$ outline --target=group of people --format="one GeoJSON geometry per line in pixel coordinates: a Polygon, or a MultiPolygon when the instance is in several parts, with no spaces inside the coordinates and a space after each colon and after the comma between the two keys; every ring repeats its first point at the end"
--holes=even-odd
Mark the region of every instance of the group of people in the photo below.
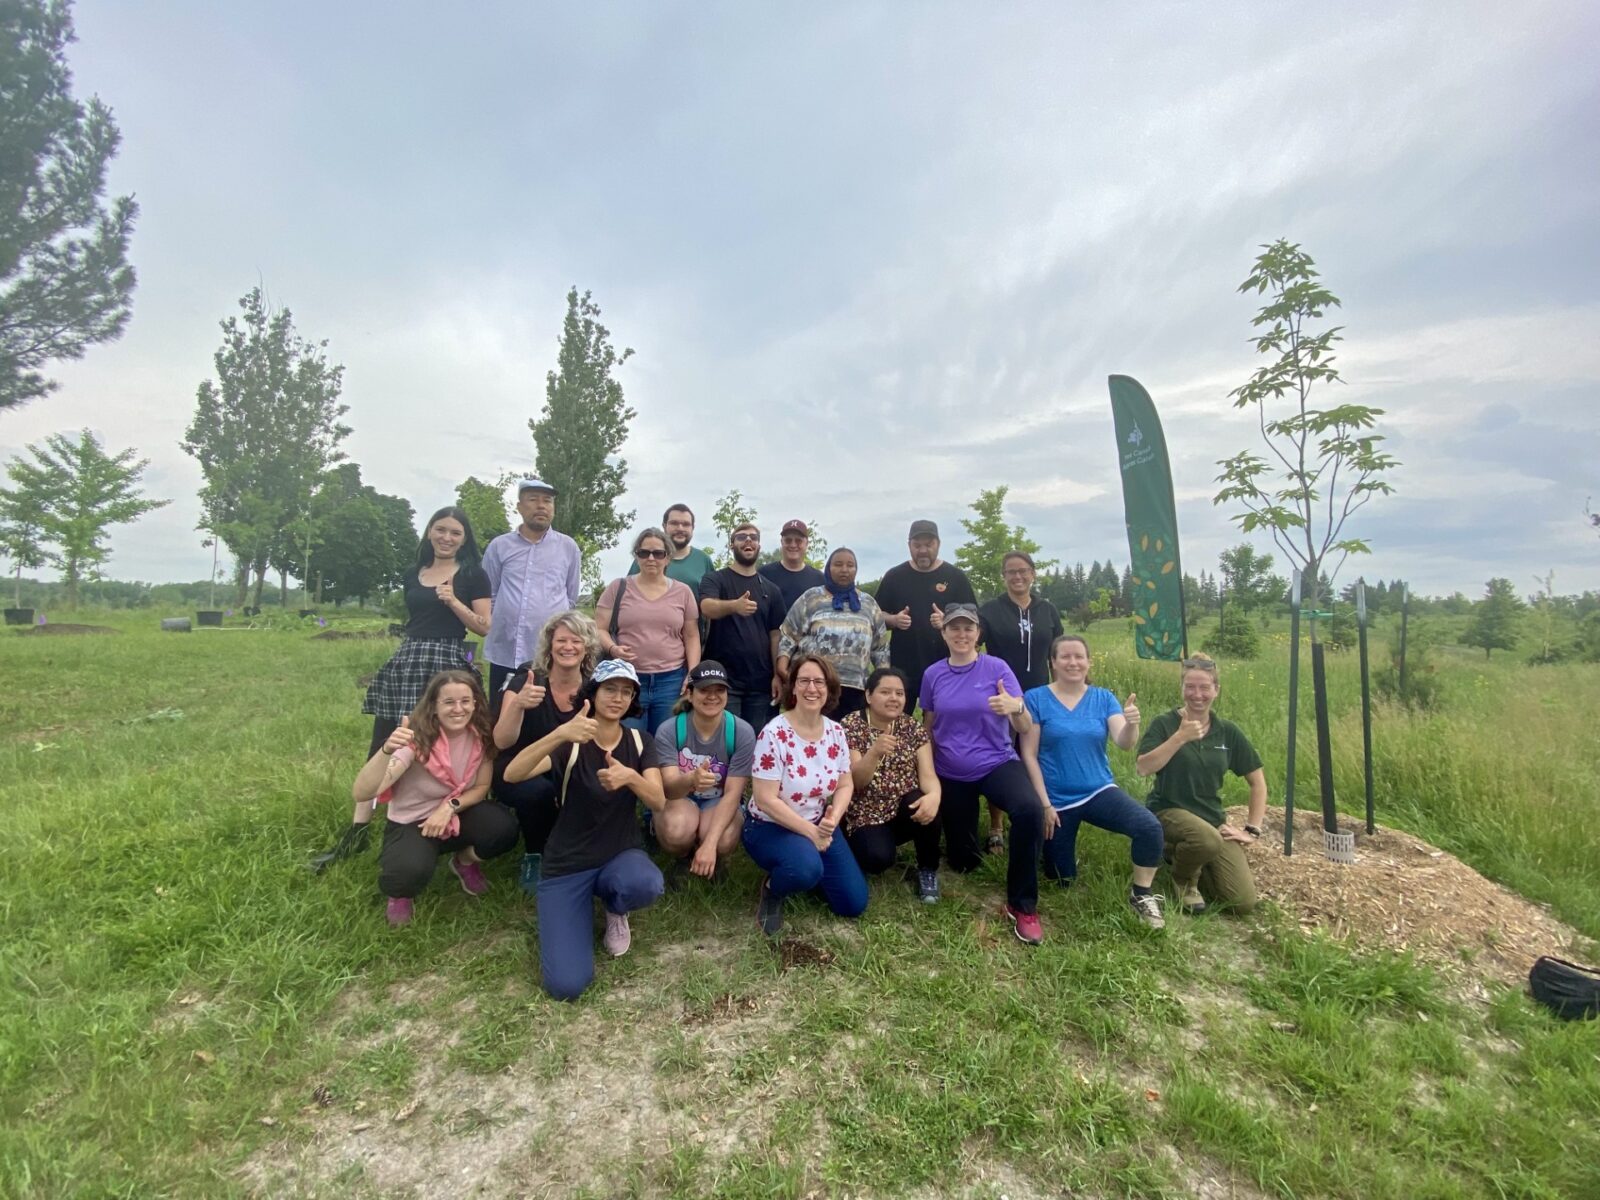
{"type": "Polygon", "coordinates": [[[602,902],[605,951],[620,956],[631,945],[630,913],[654,903],[672,877],[715,878],[740,846],[763,872],[756,921],[769,937],[780,932],[788,898],[814,891],[836,915],[857,917],[869,903],[867,877],[891,870],[904,843],[913,843],[917,895],[938,902],[940,856],[957,873],[977,869],[986,852],[1007,854],[1005,912],[1022,942],[1040,943],[1039,876],[1065,887],[1077,876],[1076,837],[1083,822],[1129,837],[1132,866],[1129,906],[1145,925],[1164,926],[1163,898],[1152,886],[1164,860],[1184,910],[1253,908],[1256,898],[1244,847],[1259,837],[1267,796],[1262,762],[1241,731],[1212,711],[1220,689],[1216,664],[1202,655],[1182,663],[1182,702],[1144,726],[1137,702],[1090,683],[1090,648],[1034,590],[1034,561],[1020,550],[1004,556],[1005,592],[980,606],[964,571],[940,558],[937,526],[923,519],[910,526],[907,561],[887,570],[874,596],[858,588],[855,553],[835,548],[820,571],[808,563],[809,528],[797,519],[782,526],[780,558],[761,566],[761,531],[748,522],[731,531],[726,568],[693,547],[694,513],[680,503],[633,539],[631,571],[602,589],[592,619],[577,608],[581,560],[576,542],[553,528],[556,492],[533,478],[518,485],[519,526],[479,551],[465,512],[449,506],[430,517],[404,588],[408,617],[401,646],[372,680],[363,710],[374,717],[369,759],[355,778],[353,824],[316,867],[364,848],[375,803],[388,804],[378,875],[391,925],[406,925],[441,856],[469,895],[488,890],[480,863],[522,846],[519,886],[537,899],[542,983],[553,997],[575,999],[594,978],[593,900],[602,902]],[[1106,744],[1137,754],[1136,772],[1155,780],[1144,805],[1115,785],[1106,744]],[[1248,820],[1237,829],[1226,821],[1219,790],[1230,771],[1249,782],[1248,820]],[[468,632],[484,637],[488,691],[464,646],[468,632]],[[980,830],[980,800],[990,809],[987,840],[980,830]]]}

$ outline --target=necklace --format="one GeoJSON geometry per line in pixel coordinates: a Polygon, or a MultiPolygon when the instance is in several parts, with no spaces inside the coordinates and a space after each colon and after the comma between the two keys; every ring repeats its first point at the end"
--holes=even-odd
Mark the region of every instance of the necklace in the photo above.
{"type": "Polygon", "coordinates": [[[959,666],[947,660],[947,667],[952,674],[963,675],[969,673],[975,668],[979,661],[979,657],[975,657],[971,663],[963,664],[959,666]]]}

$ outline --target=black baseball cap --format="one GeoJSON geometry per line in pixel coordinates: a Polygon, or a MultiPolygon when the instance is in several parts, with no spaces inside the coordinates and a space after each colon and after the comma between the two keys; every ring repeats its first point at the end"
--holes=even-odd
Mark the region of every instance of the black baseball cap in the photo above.
{"type": "Polygon", "coordinates": [[[920,538],[931,538],[937,540],[939,535],[936,523],[930,520],[920,519],[912,522],[908,536],[908,541],[920,538]]]}
{"type": "Polygon", "coordinates": [[[691,688],[718,685],[726,687],[729,683],[726,671],[722,664],[714,660],[705,659],[700,662],[688,672],[688,684],[691,688]]]}

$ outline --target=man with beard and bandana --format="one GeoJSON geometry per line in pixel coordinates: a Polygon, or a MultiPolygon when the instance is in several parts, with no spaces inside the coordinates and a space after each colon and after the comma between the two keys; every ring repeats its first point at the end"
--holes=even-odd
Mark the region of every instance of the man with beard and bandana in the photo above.
{"type": "MultiPolygon", "coordinates": [[[[715,568],[712,560],[705,552],[691,545],[696,523],[694,514],[686,504],[678,503],[668,508],[663,515],[662,527],[670,542],[670,555],[665,571],[666,577],[686,584],[692,592],[697,592],[702,577],[715,568]]],[[[638,575],[638,563],[630,565],[629,575],[638,575]]]]}
{"type": "Polygon", "coordinates": [[[778,587],[759,573],[756,566],[761,553],[761,534],[755,525],[747,522],[732,530],[729,544],[732,560],[728,567],[706,573],[699,581],[699,601],[702,617],[709,625],[705,656],[723,664],[728,676],[728,711],[747,722],[757,734],[774,715],[773,702],[781,688],[775,669],[780,628],[786,614],[778,587]]]}
{"type": "Polygon", "coordinates": [[[976,605],[976,597],[966,574],[958,567],[939,558],[940,541],[936,524],[930,520],[916,520],[911,524],[908,537],[909,561],[890,568],[884,575],[875,596],[891,633],[890,662],[907,674],[907,697],[919,697],[922,676],[929,666],[949,656],[942,632],[944,609],[955,602],[976,605]]]}

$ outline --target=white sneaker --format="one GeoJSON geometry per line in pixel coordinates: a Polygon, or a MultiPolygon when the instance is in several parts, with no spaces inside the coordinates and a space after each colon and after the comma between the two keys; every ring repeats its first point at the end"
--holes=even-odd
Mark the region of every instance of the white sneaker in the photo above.
{"type": "Polygon", "coordinates": [[[606,925],[602,943],[607,952],[614,957],[619,957],[625,954],[631,946],[631,933],[628,916],[624,914],[615,914],[606,911],[606,925]]]}
{"type": "Polygon", "coordinates": [[[1180,902],[1184,912],[1193,915],[1197,915],[1205,912],[1207,907],[1206,901],[1195,883],[1191,883],[1181,888],[1180,902]]]}
{"type": "Polygon", "coordinates": [[[1162,897],[1152,892],[1143,894],[1130,893],[1130,904],[1139,919],[1149,927],[1158,930],[1164,929],[1165,922],[1162,910],[1162,897]]]}

